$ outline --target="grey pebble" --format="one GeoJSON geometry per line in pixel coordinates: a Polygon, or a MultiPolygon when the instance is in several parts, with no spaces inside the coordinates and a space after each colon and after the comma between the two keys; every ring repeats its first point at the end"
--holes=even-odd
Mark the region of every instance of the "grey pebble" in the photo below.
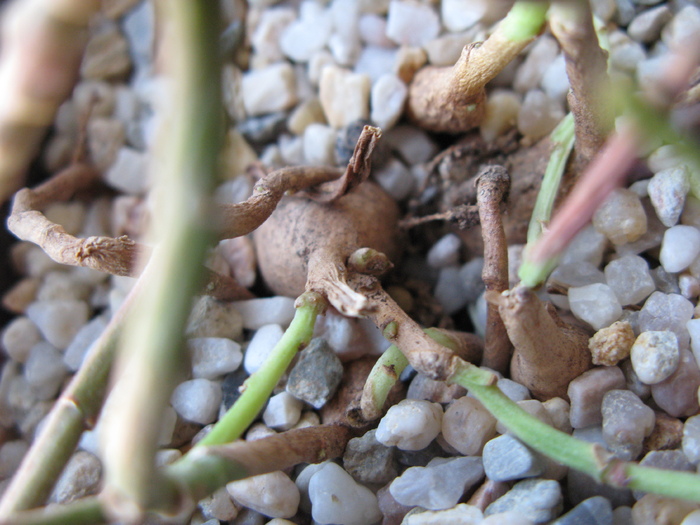
{"type": "Polygon", "coordinates": [[[241,395],[240,388],[248,377],[248,373],[241,366],[239,369],[226,375],[221,385],[222,391],[222,405],[225,410],[229,409],[241,395]]]}
{"type": "Polygon", "coordinates": [[[700,463],[700,414],[689,418],[685,421],[683,429],[682,449],[688,460],[695,464],[700,463]]]}
{"type": "Polygon", "coordinates": [[[567,392],[571,402],[570,413],[570,420],[573,428],[582,428],[602,423],[601,407],[604,395],[610,390],[625,388],[625,377],[619,367],[599,367],[588,371],[572,381],[569,385],[567,392]]]}
{"type": "Polygon", "coordinates": [[[367,432],[361,437],[351,439],[348,443],[343,458],[343,465],[346,471],[358,482],[364,484],[384,484],[395,478],[398,474],[395,465],[395,447],[388,447],[378,442],[375,436],[376,428],[367,432]]]}
{"type": "Polygon", "coordinates": [[[594,497],[584,500],[571,510],[559,518],[553,521],[550,525],[613,525],[613,510],[610,501],[601,496],[594,496],[594,497]]]}
{"type": "Polygon", "coordinates": [[[301,352],[298,360],[289,375],[286,387],[286,391],[293,396],[308,403],[317,409],[322,408],[334,395],[340,383],[343,373],[343,365],[333,350],[324,339],[316,338],[311,341],[308,347],[301,352]]]}
{"type": "Polygon", "coordinates": [[[512,489],[503,496],[489,505],[484,512],[485,516],[507,511],[514,511],[535,523],[545,523],[555,518],[561,512],[563,505],[563,498],[560,486],[557,481],[535,478],[521,481],[514,485],[512,489]]]}
{"type": "Polygon", "coordinates": [[[604,438],[609,448],[619,458],[627,461],[636,459],[642,451],[643,441],[652,431],[655,425],[655,415],[653,410],[642,402],[634,393],[628,390],[616,390],[609,390],[604,396],[601,409],[603,421],[602,425],[604,438]]]}
{"type": "Polygon", "coordinates": [[[700,387],[700,371],[693,355],[689,350],[682,349],[680,353],[680,361],[676,370],[666,379],[656,384],[651,386],[652,397],[658,406],[674,417],[692,416],[699,411],[698,400],[698,387],[700,387]]]}
{"type": "Polygon", "coordinates": [[[91,453],[84,451],[77,451],[70,459],[55,487],[52,493],[50,500],[56,503],[69,503],[82,497],[97,493],[99,489],[102,473],[102,468],[100,460],[91,453]]]}
{"type": "Polygon", "coordinates": [[[507,481],[539,476],[544,472],[545,466],[540,457],[517,439],[507,434],[493,439],[486,443],[483,450],[483,463],[486,476],[493,481],[507,481]]]}

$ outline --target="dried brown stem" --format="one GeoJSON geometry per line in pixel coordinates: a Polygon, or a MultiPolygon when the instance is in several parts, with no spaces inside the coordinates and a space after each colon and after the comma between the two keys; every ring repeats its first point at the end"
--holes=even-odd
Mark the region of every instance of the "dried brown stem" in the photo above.
{"type": "MultiPolygon", "coordinates": [[[[501,203],[507,199],[510,182],[510,178],[505,168],[498,166],[488,166],[481,171],[477,178],[477,201],[484,245],[484,264],[482,275],[486,290],[501,293],[509,288],[507,242],[501,216],[501,203]]],[[[512,352],[512,346],[496,304],[488,303],[484,351],[482,364],[503,373],[508,369],[512,352]]]]}
{"type": "Polygon", "coordinates": [[[473,205],[468,205],[464,204],[453,208],[447,211],[433,214],[405,219],[399,222],[400,229],[409,229],[433,221],[444,221],[457,224],[459,229],[465,229],[479,224],[478,213],[478,208],[473,205]]]}
{"type": "Polygon", "coordinates": [[[308,267],[308,274],[306,288],[307,292],[315,291],[323,294],[327,299],[338,311],[347,316],[358,317],[367,315],[371,309],[365,296],[352,289],[347,282],[348,272],[342,251],[326,247],[313,252],[309,258],[308,267]]]}
{"type": "Polygon", "coordinates": [[[571,88],[568,97],[569,106],[574,116],[576,141],[576,155],[583,166],[595,156],[614,127],[614,113],[607,95],[609,88],[609,79],[607,73],[607,53],[600,48],[594,26],[589,2],[578,0],[553,0],[550,6],[549,13],[550,29],[558,41],[565,55],[567,73],[571,88]]]}
{"type": "Polygon", "coordinates": [[[258,228],[273,212],[284,195],[295,193],[321,203],[330,203],[343,196],[369,177],[371,155],[381,135],[381,129],[369,126],[365,126],[358,140],[352,157],[345,171],[337,168],[321,167],[288,167],[272,172],[257,183],[252,197],[242,203],[222,206],[221,211],[222,226],[219,238],[232,238],[248,234],[258,228]]]}
{"type": "Polygon", "coordinates": [[[86,29],[91,18],[100,8],[100,0],[71,0],[59,2],[51,0],[41,0],[30,2],[15,1],[3,13],[2,36],[2,60],[0,64],[0,202],[4,201],[22,186],[26,171],[39,146],[46,129],[53,121],[56,110],[69,94],[74,85],[87,38],[86,29]]]}
{"type": "Polygon", "coordinates": [[[569,383],[592,366],[590,353],[588,349],[588,335],[573,327],[569,327],[559,320],[555,320],[533,291],[525,287],[519,286],[508,292],[498,294],[494,292],[487,294],[487,301],[497,304],[509,337],[514,347],[514,351],[510,367],[512,379],[526,386],[535,398],[542,400],[558,397],[567,398],[567,391],[569,383]]]}

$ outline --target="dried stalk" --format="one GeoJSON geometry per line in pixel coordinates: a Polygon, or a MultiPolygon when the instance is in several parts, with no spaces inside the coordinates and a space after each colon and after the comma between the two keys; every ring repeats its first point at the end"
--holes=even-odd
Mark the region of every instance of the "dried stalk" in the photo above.
{"type": "Polygon", "coordinates": [[[515,3],[510,12],[486,41],[465,46],[455,67],[425,67],[417,72],[409,88],[407,111],[408,117],[425,129],[437,132],[460,133],[471,129],[479,125],[485,113],[485,85],[516,57],[541,30],[544,24],[547,7],[547,2],[521,0],[515,3]]]}
{"type": "Polygon", "coordinates": [[[37,152],[46,128],[52,124],[59,105],[67,98],[74,86],[87,39],[87,28],[90,20],[101,7],[100,0],[36,0],[32,2],[14,1],[3,14],[2,33],[2,60],[0,64],[0,202],[4,202],[15,191],[22,186],[28,166],[37,152]]]}
{"type": "Polygon", "coordinates": [[[552,0],[549,11],[549,26],[564,52],[567,73],[571,88],[568,97],[569,106],[574,116],[576,140],[576,154],[583,167],[598,153],[614,126],[614,112],[608,96],[610,84],[607,72],[607,53],[600,48],[593,24],[592,14],[589,2],[578,0],[552,0]]]}
{"type": "MultiPolygon", "coordinates": [[[[482,272],[482,277],[487,292],[501,293],[509,288],[507,242],[500,211],[501,205],[507,198],[510,182],[510,178],[505,168],[498,166],[490,166],[483,169],[477,177],[477,201],[484,245],[484,266],[482,272]]],[[[487,310],[487,320],[484,351],[482,364],[503,373],[508,369],[512,351],[512,347],[496,305],[489,303],[487,310]]]]}
{"type": "Polygon", "coordinates": [[[218,57],[218,3],[165,0],[158,4],[163,21],[162,46],[167,73],[173,81],[172,105],[154,152],[160,166],[155,181],[162,194],[152,225],[157,244],[145,271],[144,291],[129,316],[118,360],[113,394],[121,401],[103,417],[103,458],[105,469],[104,502],[110,515],[128,524],[142,521],[156,484],[155,459],[164,408],[168,405],[182,363],[186,358],[182,332],[190,312],[192,298],[198,289],[205,252],[214,236],[208,202],[216,179],[217,155],[221,141],[219,118],[221,109],[220,68],[218,57]],[[137,428],[138,440],[132,435],[137,428]]]}

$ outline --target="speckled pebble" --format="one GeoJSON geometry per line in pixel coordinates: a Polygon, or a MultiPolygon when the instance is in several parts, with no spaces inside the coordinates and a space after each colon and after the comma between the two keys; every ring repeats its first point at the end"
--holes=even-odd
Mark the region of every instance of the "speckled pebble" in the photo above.
{"type": "Polygon", "coordinates": [[[679,363],[675,371],[666,379],[651,386],[652,397],[658,406],[672,416],[677,417],[682,417],[694,415],[700,411],[698,403],[698,387],[700,387],[700,370],[693,355],[690,351],[683,349],[680,353],[679,363]]]}
{"type": "Polygon", "coordinates": [[[669,331],[645,331],[640,334],[632,347],[630,355],[633,368],[642,383],[652,385],[658,383],[669,377],[676,369],[680,359],[677,336],[669,331]]]}
{"type": "Polygon", "coordinates": [[[71,457],[56,484],[53,490],[50,500],[55,503],[66,504],[89,495],[96,494],[100,488],[102,473],[102,466],[100,460],[91,453],[83,451],[78,451],[71,457]]]}
{"type": "Polygon", "coordinates": [[[561,512],[563,505],[563,499],[559,482],[535,478],[518,482],[510,491],[487,507],[484,513],[486,516],[505,511],[515,511],[536,523],[545,523],[553,519],[561,512]]]}
{"type": "Polygon", "coordinates": [[[222,337],[235,340],[241,338],[243,327],[241,316],[232,303],[219,301],[209,296],[202,296],[196,302],[189,317],[186,333],[187,337],[222,337]]]}
{"type": "Polygon", "coordinates": [[[226,489],[232,498],[240,504],[264,515],[275,518],[289,518],[297,514],[300,498],[299,490],[289,476],[280,471],[264,474],[226,484],[226,489]]]}
{"type": "Polygon", "coordinates": [[[483,405],[476,399],[465,396],[456,400],[446,410],[442,420],[442,434],[447,443],[464,455],[476,455],[480,454],[486,442],[495,436],[497,421],[483,405]],[[469,428],[470,432],[464,432],[464,428],[469,428]]]}
{"type": "Polygon", "coordinates": [[[600,329],[589,339],[589,350],[591,351],[593,364],[597,365],[614,366],[620,361],[628,357],[635,340],[634,332],[629,322],[625,321],[617,321],[611,325],[600,329]]]}
{"type": "Polygon", "coordinates": [[[398,475],[394,463],[394,448],[386,446],[378,442],[375,435],[377,430],[367,431],[363,436],[351,439],[348,443],[343,458],[343,465],[347,472],[359,483],[370,484],[381,484],[389,482],[398,475]]]}
{"type": "Polygon", "coordinates": [[[487,442],[483,450],[483,462],[486,475],[492,481],[507,481],[539,476],[544,472],[545,464],[542,458],[517,439],[509,435],[502,435],[487,442]]]}
{"type": "Polygon", "coordinates": [[[627,390],[609,390],[603,398],[601,411],[602,415],[603,436],[610,450],[619,458],[627,461],[636,459],[641,452],[644,438],[650,434],[654,427],[656,420],[653,410],[642,402],[634,393],[627,390]]]}

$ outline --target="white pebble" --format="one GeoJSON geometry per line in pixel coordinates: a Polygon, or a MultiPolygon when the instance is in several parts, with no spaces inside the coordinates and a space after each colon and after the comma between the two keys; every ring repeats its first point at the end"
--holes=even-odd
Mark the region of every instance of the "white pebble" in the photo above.
{"type": "Polygon", "coordinates": [[[370,79],[368,75],[355,73],[349,70],[334,66],[327,66],[322,71],[319,86],[319,97],[328,123],[335,128],[340,128],[348,125],[355,121],[368,118],[369,114],[370,79]]]}
{"type": "Polygon", "coordinates": [[[262,68],[249,71],[243,75],[241,86],[243,101],[246,113],[250,116],[255,116],[289,109],[297,102],[296,83],[294,70],[288,62],[281,62],[262,68]]]}
{"type": "Polygon", "coordinates": [[[677,273],[687,268],[696,258],[700,253],[700,230],[692,226],[682,225],[678,225],[670,228],[666,231],[663,238],[659,260],[664,269],[670,273],[677,273]]]}
{"type": "Polygon", "coordinates": [[[662,32],[662,40],[670,49],[682,49],[695,41],[694,38],[700,31],[700,9],[695,5],[689,4],[677,11],[671,21],[667,24],[662,32]]]}
{"type": "Polygon", "coordinates": [[[678,165],[678,166],[662,170],[654,175],[649,182],[647,191],[651,202],[655,209],[658,217],[663,224],[667,227],[673,227],[678,221],[684,206],[686,196],[690,189],[689,171],[685,165],[678,165]]]}
{"type": "Polygon", "coordinates": [[[569,303],[572,313],[578,318],[592,326],[596,330],[608,326],[618,319],[622,314],[622,308],[614,292],[607,284],[595,283],[590,285],[569,288],[568,295],[569,303]]]}
{"type": "Polygon", "coordinates": [[[480,22],[488,10],[489,4],[498,2],[494,2],[479,0],[443,0],[441,3],[441,17],[443,25],[451,32],[461,31],[471,27],[480,22]]]}
{"type": "Polygon", "coordinates": [[[371,89],[370,100],[370,119],[379,127],[385,131],[393,127],[402,115],[408,92],[408,89],[404,82],[392,73],[388,73],[381,76],[373,85],[371,89]]]}
{"type": "Polygon", "coordinates": [[[255,54],[259,58],[263,58],[269,62],[275,62],[283,59],[284,55],[279,44],[281,34],[289,24],[295,21],[296,15],[293,9],[281,7],[274,9],[267,9],[262,12],[257,26],[250,37],[250,42],[255,54]]]}
{"type": "Polygon", "coordinates": [[[519,95],[511,91],[501,89],[497,89],[489,94],[486,104],[486,112],[480,126],[480,132],[485,141],[490,142],[510,129],[514,127],[517,121],[517,116],[520,110],[521,103],[519,95]]]}
{"type": "Polygon", "coordinates": [[[376,496],[367,488],[355,482],[351,476],[338,465],[332,462],[328,462],[312,475],[309,484],[309,495],[312,506],[312,516],[315,522],[321,524],[350,525],[365,525],[377,522],[383,517],[379,508],[376,496]]]}
{"type": "Polygon", "coordinates": [[[680,356],[677,337],[672,331],[647,331],[640,334],[632,347],[630,356],[633,368],[642,383],[652,385],[660,382],[669,377],[678,367],[680,356]]]}
{"type": "Polygon", "coordinates": [[[434,291],[435,298],[442,307],[446,314],[450,315],[456,312],[467,304],[467,297],[462,284],[462,280],[460,274],[461,269],[457,266],[448,266],[441,268],[434,291]]]}
{"type": "Polygon", "coordinates": [[[691,349],[696,359],[696,362],[700,363],[700,318],[698,319],[692,319],[686,322],[686,326],[688,330],[690,336],[691,344],[691,349]]]}
{"type": "Polygon", "coordinates": [[[559,47],[555,39],[548,35],[544,35],[534,41],[527,56],[518,69],[513,84],[514,89],[521,93],[525,93],[539,86],[545,71],[558,55],[559,51],[559,47]]]}
{"type": "Polygon", "coordinates": [[[171,398],[171,403],[176,412],[183,418],[190,421],[204,425],[214,422],[217,416],[222,397],[222,393],[221,386],[217,383],[204,379],[193,379],[182,383],[175,388],[171,398]]]}
{"type": "Polygon", "coordinates": [[[633,242],[640,238],[647,230],[647,218],[639,196],[630,190],[626,189],[618,189],[611,192],[607,198],[597,209],[592,220],[593,225],[597,231],[605,235],[611,242],[617,246],[633,242]]]}
{"type": "Polygon", "coordinates": [[[437,511],[428,511],[407,515],[404,521],[405,525],[443,525],[448,524],[471,525],[478,525],[482,523],[484,518],[481,510],[475,506],[462,503],[450,509],[437,511]]]}
{"type": "Polygon", "coordinates": [[[533,142],[543,137],[551,132],[564,116],[564,112],[560,102],[550,97],[540,90],[531,90],[526,94],[518,115],[517,124],[518,130],[530,140],[533,142]]]}
{"type": "Polygon", "coordinates": [[[462,244],[460,238],[456,235],[452,233],[448,233],[437,241],[429,250],[427,256],[427,261],[430,266],[434,268],[439,268],[459,263],[459,251],[462,244]]]}
{"type": "Polygon", "coordinates": [[[88,320],[89,312],[89,307],[84,301],[66,300],[57,300],[55,301],[47,301],[35,302],[29,305],[26,310],[27,317],[33,321],[47,341],[60,350],[65,349],[88,320]]]}
{"type": "Polygon", "coordinates": [[[390,2],[386,33],[389,38],[398,44],[412,46],[422,46],[437,36],[440,30],[440,21],[437,14],[430,5],[394,0],[390,2]]]}
{"type": "Polygon", "coordinates": [[[67,375],[67,370],[63,362],[63,357],[59,350],[47,342],[41,342],[33,346],[30,351],[24,367],[24,375],[36,398],[42,400],[48,400],[54,398],[60,389],[67,375]]]}
{"type": "Polygon", "coordinates": [[[294,426],[300,419],[303,402],[297,399],[285,391],[271,397],[263,414],[263,421],[269,427],[280,431],[288,430],[294,426]]]}
{"type": "Polygon", "coordinates": [[[268,473],[228,483],[226,489],[231,497],[242,506],[249,508],[266,516],[274,518],[290,518],[297,513],[300,500],[300,494],[299,490],[292,480],[284,473],[279,471],[268,473]]]}
{"type": "Polygon", "coordinates": [[[16,362],[21,363],[25,362],[32,347],[41,341],[42,337],[36,325],[27,317],[21,316],[12,320],[5,328],[2,333],[2,344],[8,356],[16,362]]]}
{"type": "Polygon", "coordinates": [[[414,126],[401,125],[393,128],[386,134],[386,140],[389,145],[398,152],[403,159],[411,166],[422,163],[427,162],[433,158],[438,151],[437,145],[427,133],[421,129],[414,126]]]}
{"type": "Polygon", "coordinates": [[[390,195],[397,201],[402,200],[409,196],[415,184],[415,180],[411,173],[402,162],[393,157],[387,163],[374,173],[374,178],[379,185],[390,195]]]}
{"type": "Polygon", "coordinates": [[[214,379],[221,376],[238,369],[242,361],[243,357],[240,345],[236,342],[226,338],[193,338],[188,341],[187,345],[192,358],[192,372],[194,378],[214,379]]]}
{"type": "Polygon", "coordinates": [[[379,424],[376,434],[377,440],[387,446],[396,446],[402,450],[420,450],[428,446],[440,432],[443,413],[442,408],[439,404],[429,402],[424,400],[406,399],[391,407],[379,424]]]}
{"type": "Polygon", "coordinates": [[[386,18],[372,13],[368,13],[361,16],[358,23],[358,28],[362,41],[370,46],[393,47],[394,43],[386,37],[386,18]]]}
{"type": "Polygon", "coordinates": [[[311,123],[304,129],[303,138],[303,150],[305,163],[311,165],[324,166],[335,164],[335,146],[336,134],[334,129],[329,126],[318,123],[311,123]]]}
{"type": "Polygon", "coordinates": [[[250,300],[238,301],[232,303],[233,307],[241,314],[244,328],[250,330],[256,330],[265,325],[272,324],[276,324],[284,327],[288,326],[295,314],[294,299],[281,296],[251,299],[250,300]]]}
{"type": "Polygon", "coordinates": [[[131,194],[142,194],[149,188],[148,165],[148,156],[144,153],[130,147],[125,146],[119,149],[116,159],[109,169],[104,174],[104,179],[107,184],[116,189],[124,193],[131,194]]]}
{"type": "Polygon", "coordinates": [[[306,62],[312,57],[314,53],[323,49],[332,33],[332,19],[330,11],[315,1],[305,1],[301,3],[299,19],[287,26],[283,31],[280,38],[280,45],[284,54],[296,62],[306,62]]]}
{"type": "Polygon", "coordinates": [[[542,79],[541,86],[545,93],[551,98],[563,102],[570,88],[569,80],[566,71],[566,65],[564,55],[560,54],[546,69],[542,79]]]}
{"type": "Polygon", "coordinates": [[[638,303],[643,300],[657,288],[649,271],[649,267],[647,261],[639,256],[630,254],[609,262],[604,271],[607,283],[614,292],[622,306],[638,303]]]}
{"type": "Polygon", "coordinates": [[[83,363],[83,361],[91,349],[94,342],[98,339],[108,325],[105,316],[99,316],[94,318],[81,328],[66,349],[63,356],[64,364],[72,371],[77,371],[83,363]]]}
{"type": "Polygon", "coordinates": [[[358,57],[361,47],[359,28],[360,9],[357,0],[333,0],[330,9],[333,26],[333,31],[328,42],[328,47],[331,51],[337,63],[344,66],[351,66],[358,57]]]}
{"type": "Polygon", "coordinates": [[[284,333],[280,325],[275,324],[271,324],[263,326],[255,332],[245,351],[244,358],[244,367],[248,374],[252,374],[258,370],[263,364],[281,338],[284,333]]]}

